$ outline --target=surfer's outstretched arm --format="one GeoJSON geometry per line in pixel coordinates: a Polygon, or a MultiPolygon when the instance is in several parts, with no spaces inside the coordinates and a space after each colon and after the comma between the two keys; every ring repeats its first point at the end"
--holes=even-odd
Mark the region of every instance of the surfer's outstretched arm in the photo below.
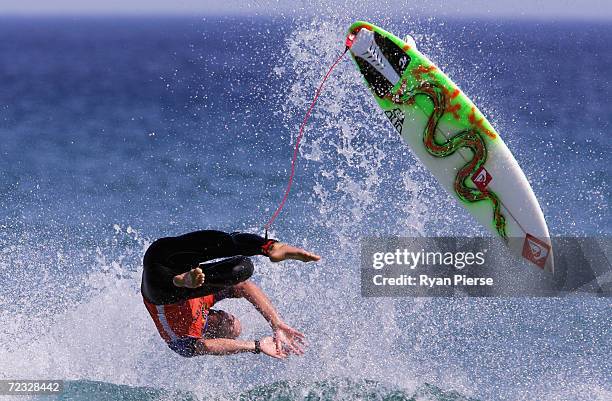
{"type": "Polygon", "coordinates": [[[304,352],[304,334],[286,324],[282,319],[266,295],[256,284],[251,281],[245,281],[233,287],[233,292],[235,297],[244,298],[248,300],[260,313],[269,323],[274,332],[274,343],[278,352],[282,355],[287,355],[287,352],[297,355],[302,355],[304,352]]]}
{"type": "Polygon", "coordinates": [[[287,357],[287,354],[278,351],[276,346],[272,337],[264,337],[257,341],[249,340],[240,340],[220,338],[212,339],[199,339],[195,346],[195,354],[200,355],[226,355],[249,352],[254,353],[263,353],[274,358],[283,359],[287,357]]]}
{"type": "Polygon", "coordinates": [[[249,301],[268,322],[273,329],[283,322],[278,313],[271,303],[268,297],[264,293],[256,284],[249,280],[238,284],[233,287],[233,295],[237,298],[243,298],[249,301]]]}

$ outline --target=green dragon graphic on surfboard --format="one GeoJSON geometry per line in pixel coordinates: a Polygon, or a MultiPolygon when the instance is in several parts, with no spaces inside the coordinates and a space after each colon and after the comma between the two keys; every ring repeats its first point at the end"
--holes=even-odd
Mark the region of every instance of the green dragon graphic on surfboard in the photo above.
{"type": "Polygon", "coordinates": [[[530,185],[514,157],[493,127],[465,94],[425,56],[418,51],[413,41],[405,41],[370,23],[358,21],[350,26],[347,40],[353,59],[379,105],[393,126],[416,155],[446,189],[481,223],[502,239],[512,251],[543,269],[552,272],[554,263],[548,229],[542,211],[530,185]]]}

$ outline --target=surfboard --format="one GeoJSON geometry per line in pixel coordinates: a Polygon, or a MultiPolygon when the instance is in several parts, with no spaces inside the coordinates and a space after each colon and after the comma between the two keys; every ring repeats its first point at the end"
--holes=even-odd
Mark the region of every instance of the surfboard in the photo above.
{"type": "Polygon", "coordinates": [[[370,23],[358,21],[350,26],[346,41],[353,59],[378,104],[393,127],[408,145],[417,157],[447,191],[458,201],[483,225],[504,242],[514,254],[527,260],[542,269],[552,272],[554,268],[553,250],[546,221],[537,199],[523,171],[498,133],[470,99],[433,63],[417,49],[413,40],[404,40],[370,23]]]}

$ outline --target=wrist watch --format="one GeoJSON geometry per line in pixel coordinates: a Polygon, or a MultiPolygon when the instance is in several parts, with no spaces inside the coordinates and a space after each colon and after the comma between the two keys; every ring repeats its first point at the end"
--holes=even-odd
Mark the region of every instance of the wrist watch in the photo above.
{"type": "Polygon", "coordinates": [[[254,354],[258,354],[261,353],[260,341],[259,340],[255,340],[254,343],[255,344],[253,352],[254,354]]]}

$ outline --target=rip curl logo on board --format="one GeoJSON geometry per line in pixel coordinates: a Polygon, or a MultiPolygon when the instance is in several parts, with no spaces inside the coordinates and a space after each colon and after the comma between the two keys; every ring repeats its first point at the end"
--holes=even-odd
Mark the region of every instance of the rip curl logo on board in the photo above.
{"type": "Polygon", "coordinates": [[[482,166],[473,174],[471,178],[473,182],[479,190],[484,192],[491,181],[493,177],[489,174],[487,170],[482,166]]]}
{"type": "Polygon", "coordinates": [[[543,269],[550,253],[550,245],[539,239],[527,233],[525,239],[522,252],[522,256],[526,259],[533,263],[537,266],[543,269]]]}
{"type": "Polygon", "coordinates": [[[397,132],[401,135],[402,133],[402,129],[405,117],[404,113],[398,108],[396,108],[392,110],[386,110],[385,113],[386,116],[392,124],[397,132]]]}

